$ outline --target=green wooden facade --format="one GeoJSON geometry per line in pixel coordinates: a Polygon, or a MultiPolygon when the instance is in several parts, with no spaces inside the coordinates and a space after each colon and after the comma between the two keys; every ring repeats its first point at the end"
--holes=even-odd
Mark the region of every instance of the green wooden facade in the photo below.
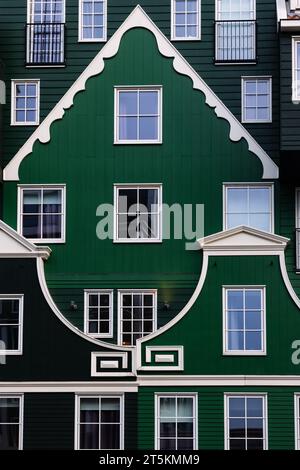
{"type": "MultiPolygon", "coordinates": [[[[27,20],[27,1],[3,1],[0,7],[0,56],[5,64],[6,103],[3,107],[3,124],[0,241],[0,298],[23,298],[23,317],[18,330],[22,343],[19,352],[0,356],[0,400],[16,397],[22,410],[19,440],[11,446],[27,449],[66,449],[83,448],[82,399],[120,400],[120,414],[117,420],[121,437],[114,447],[129,450],[163,448],[163,422],[158,414],[160,398],[193,397],[193,430],[193,448],[218,450],[232,446],[229,435],[251,444],[248,438],[239,434],[241,423],[230,431],[229,397],[262,397],[264,414],[254,417],[264,436],[252,438],[255,445],[268,449],[300,449],[300,290],[297,257],[296,191],[299,185],[297,154],[300,149],[298,107],[291,99],[292,73],[291,40],[297,33],[297,18],[293,31],[283,31],[282,1],[266,0],[256,2],[256,53],[253,61],[217,64],[215,60],[215,1],[201,0],[201,40],[171,41],[171,1],[160,2],[121,0],[107,0],[107,42],[78,42],[78,0],[66,0],[65,43],[65,62],[58,67],[25,66],[26,44],[24,30],[27,20]],[[155,243],[119,243],[111,238],[100,240],[96,232],[101,217],[96,209],[102,204],[116,205],[115,185],[160,185],[165,205],[204,205],[204,223],[194,251],[186,249],[187,239],[173,236],[155,243]],[[159,87],[162,91],[162,142],[139,145],[115,143],[114,132],[116,87],[159,87]],[[65,239],[60,243],[26,240],[21,233],[21,189],[52,186],[65,187],[65,239]],[[262,348],[231,354],[225,346],[226,291],[231,289],[261,290],[263,298],[261,312],[262,348]],[[225,229],[225,185],[243,186],[269,187],[272,200],[270,232],[243,225],[225,229]],[[120,290],[135,291],[157,290],[156,330],[129,346],[120,341],[120,290]],[[272,121],[242,124],[242,77],[267,77],[272,77],[272,121]],[[40,126],[11,125],[11,80],[40,80],[40,126]],[[111,337],[91,337],[85,330],[85,290],[112,290],[111,337]]],[[[93,448],[103,448],[100,440],[89,430],[93,448]]],[[[176,449],[187,450],[176,430],[176,449]]],[[[0,448],[8,447],[0,435],[0,448]]]]}

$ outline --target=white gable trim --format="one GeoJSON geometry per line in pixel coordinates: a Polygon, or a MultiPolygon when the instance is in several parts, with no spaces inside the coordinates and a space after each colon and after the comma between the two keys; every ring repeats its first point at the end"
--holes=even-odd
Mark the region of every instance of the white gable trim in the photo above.
{"type": "Polygon", "coordinates": [[[37,246],[32,243],[28,240],[19,234],[13,229],[2,221],[0,219],[0,258],[41,258],[46,259],[50,256],[51,250],[49,247],[41,246],[37,246]]]}
{"type": "Polygon", "coordinates": [[[144,28],[152,32],[156,39],[159,51],[164,57],[173,58],[173,68],[180,74],[190,77],[193,82],[193,88],[202,91],[206,98],[206,104],[213,108],[217,116],[227,120],[230,125],[230,134],[229,136],[232,141],[238,141],[244,138],[247,142],[249,151],[256,155],[261,161],[263,166],[263,178],[268,179],[277,179],[279,175],[279,170],[277,166],[273,161],[237,119],[233,115],[171,43],[162,33],[141,7],[138,5],[114,34],[58,103],[12,159],[5,168],[3,172],[3,178],[7,181],[19,181],[19,167],[25,157],[31,153],[35,142],[39,140],[40,142],[45,143],[50,142],[50,130],[51,124],[55,121],[63,118],[65,111],[73,105],[75,95],[79,92],[85,89],[87,80],[93,76],[100,74],[104,69],[105,65],[104,60],[113,57],[117,54],[123,35],[132,28],[144,28]]]}
{"type": "Polygon", "coordinates": [[[278,255],[285,250],[286,246],[290,239],[284,237],[245,226],[240,226],[217,233],[203,238],[197,241],[204,252],[208,252],[211,256],[254,255],[278,255]]]}

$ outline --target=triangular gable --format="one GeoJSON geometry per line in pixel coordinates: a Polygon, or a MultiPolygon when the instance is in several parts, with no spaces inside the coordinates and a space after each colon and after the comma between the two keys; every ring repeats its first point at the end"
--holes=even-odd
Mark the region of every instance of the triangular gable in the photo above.
{"type": "Polygon", "coordinates": [[[38,247],[20,235],[13,229],[2,221],[0,221],[0,257],[12,258],[25,257],[33,258],[40,257],[47,260],[51,252],[50,248],[46,247],[38,247]]]}
{"type": "Polygon", "coordinates": [[[198,242],[203,251],[210,252],[227,251],[231,253],[236,252],[250,251],[259,252],[270,252],[279,253],[284,251],[289,240],[288,238],[269,233],[245,226],[241,226],[221,232],[202,238],[198,242]]]}
{"type": "Polygon", "coordinates": [[[132,28],[144,28],[152,32],[156,38],[159,51],[165,57],[174,58],[173,65],[174,69],[180,74],[188,76],[192,79],[194,88],[203,92],[206,98],[206,104],[213,108],[217,116],[227,120],[230,125],[230,134],[229,136],[232,141],[238,141],[243,138],[247,141],[249,150],[261,160],[263,167],[263,178],[270,179],[274,179],[278,178],[279,172],[278,167],[250,134],[226,107],[223,103],[214,93],[159,29],[140,6],[138,5],[114,34],[71,87],[27,141],[21,148],[4,169],[3,176],[4,180],[9,181],[15,181],[19,180],[19,167],[23,159],[32,152],[34,143],[38,140],[43,143],[50,142],[50,127],[53,122],[60,119],[64,116],[65,110],[70,108],[73,104],[74,98],[77,93],[85,89],[86,81],[93,76],[100,74],[104,69],[105,66],[104,59],[109,59],[117,54],[123,35],[132,28]]]}

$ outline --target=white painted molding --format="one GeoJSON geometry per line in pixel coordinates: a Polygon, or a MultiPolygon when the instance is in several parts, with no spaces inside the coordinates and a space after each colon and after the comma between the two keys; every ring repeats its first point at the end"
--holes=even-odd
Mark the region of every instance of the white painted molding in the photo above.
{"type": "Polygon", "coordinates": [[[242,255],[278,255],[284,251],[290,239],[278,235],[245,226],[239,226],[234,228],[213,234],[198,240],[200,247],[211,256],[242,255]]]}
{"type": "Polygon", "coordinates": [[[144,365],[139,368],[140,371],[184,371],[184,347],[180,345],[180,346],[161,346],[146,346],[145,351],[145,363],[151,363],[154,358],[154,365],[144,365]],[[178,363],[174,365],[175,358],[175,353],[179,354],[178,355],[178,363]],[[170,364],[166,366],[160,365],[161,362],[167,362],[170,364]],[[171,359],[164,361],[163,359],[164,355],[164,351],[166,352],[165,357],[171,359]],[[162,360],[156,361],[157,355],[162,360]],[[159,355],[155,354],[155,352],[159,352],[159,355]],[[173,355],[171,354],[172,352],[174,353],[173,355]]]}
{"type": "Polygon", "coordinates": [[[282,20],[281,19],[280,26],[281,31],[286,32],[299,32],[300,30],[300,20],[282,20]]]}
{"type": "MultiPolygon", "coordinates": [[[[206,277],[208,266],[208,255],[205,253],[203,253],[203,257],[201,274],[198,283],[194,292],[192,296],[188,302],[180,312],[170,321],[168,323],[151,334],[137,340],[136,345],[136,359],[137,369],[141,370],[140,369],[142,365],[141,356],[142,348],[142,344],[149,341],[163,333],[168,330],[181,320],[192,307],[196,301],[203,287],[206,277]]],[[[159,350],[163,350],[164,346],[160,346],[159,350]]]]}
{"type": "Polygon", "coordinates": [[[0,220],[0,258],[39,258],[48,259],[52,250],[48,247],[42,246],[37,246],[28,240],[18,233],[12,228],[0,220]]]}
{"type": "Polygon", "coordinates": [[[128,352],[91,352],[91,377],[119,377],[132,376],[136,375],[130,371],[125,372],[121,370],[128,368],[128,352]],[[97,359],[100,358],[100,367],[104,370],[98,371],[97,368],[97,359]],[[115,369],[117,370],[114,372],[106,372],[105,369],[115,369]],[[121,359],[122,363],[120,369],[117,359],[121,359]]]}
{"type": "Polygon", "coordinates": [[[218,117],[227,120],[230,126],[230,139],[235,142],[240,141],[243,137],[248,145],[249,151],[256,155],[260,159],[263,166],[263,178],[268,179],[277,179],[279,175],[279,170],[277,166],[273,161],[256,141],[201,78],[187,61],[183,57],[173,45],[162,33],[141,7],[138,4],[133,11],[105,45],[80,76],[74,83],[45,119],[8,164],[3,171],[3,179],[7,181],[19,181],[19,167],[24,158],[32,152],[33,146],[37,140],[43,143],[49,142],[51,138],[50,131],[51,124],[55,121],[63,118],[65,111],[73,105],[76,94],[86,88],[86,83],[88,79],[101,73],[104,69],[105,65],[104,60],[114,57],[117,53],[124,34],[131,29],[136,28],[144,28],[152,32],[156,39],[159,51],[164,57],[173,58],[173,66],[176,72],[192,79],[194,90],[199,90],[204,93],[207,105],[213,108],[218,117]]]}
{"type": "Polygon", "coordinates": [[[63,392],[88,394],[93,393],[97,394],[104,393],[136,392],[138,391],[138,386],[137,382],[129,381],[112,381],[76,382],[78,381],[70,382],[28,382],[0,382],[0,393],[63,393],[63,392]]]}
{"type": "Polygon", "coordinates": [[[297,306],[300,310],[300,300],[293,288],[288,275],[287,271],[285,258],[284,253],[281,253],[279,257],[280,265],[281,272],[284,283],[290,295],[297,306]]]}
{"type": "Polygon", "coordinates": [[[177,387],[184,386],[188,387],[207,386],[238,386],[242,387],[263,386],[293,386],[300,387],[300,376],[294,375],[289,376],[285,375],[272,375],[268,376],[258,375],[158,375],[143,375],[145,376],[138,375],[138,386],[142,387],[147,386],[151,387],[155,386],[159,387],[172,386],[177,387]]]}
{"type": "Polygon", "coordinates": [[[59,319],[62,323],[74,333],[79,336],[83,339],[103,348],[108,349],[119,351],[124,351],[133,353],[134,348],[130,347],[123,347],[101,341],[89,336],[77,328],[70,322],[64,316],[60,311],[56,305],[48,289],[45,277],[43,260],[41,258],[37,258],[37,270],[40,286],[46,301],[53,312],[59,319]]]}
{"type": "Polygon", "coordinates": [[[277,17],[277,21],[280,22],[281,20],[285,20],[287,19],[287,15],[286,0],[276,0],[277,17]]]}

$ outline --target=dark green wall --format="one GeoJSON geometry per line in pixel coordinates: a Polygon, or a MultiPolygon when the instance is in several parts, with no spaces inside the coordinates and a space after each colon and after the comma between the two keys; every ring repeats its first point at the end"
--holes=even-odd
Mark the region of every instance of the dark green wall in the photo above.
{"type": "Polygon", "coordinates": [[[146,346],[163,345],[184,345],[184,370],[181,374],[220,375],[274,375],[300,374],[300,367],[292,363],[292,343],[300,338],[300,312],[287,290],[283,282],[277,256],[222,256],[210,258],[207,275],[202,290],[195,303],[186,315],[172,327],[160,335],[143,343],[143,352],[146,346]],[[223,356],[223,323],[222,288],[224,286],[266,286],[266,314],[267,356],[223,356]]]}
{"type": "Polygon", "coordinates": [[[154,396],[155,392],[166,392],[170,393],[175,392],[198,392],[198,427],[199,449],[216,450],[220,450],[224,449],[224,393],[234,392],[237,393],[267,393],[268,409],[268,436],[269,444],[268,448],[271,450],[287,449],[291,450],[295,448],[294,431],[294,393],[299,393],[300,389],[273,387],[251,387],[247,388],[229,387],[193,387],[167,388],[141,387],[138,394],[139,406],[139,442],[138,440],[139,449],[154,449],[154,396]]]}
{"type": "MultiPolygon", "coordinates": [[[[0,259],[0,294],[24,294],[23,355],[6,356],[6,365],[0,365],[0,382],[11,381],[100,381],[104,379],[99,377],[95,378],[91,377],[91,352],[109,351],[109,350],[82,338],[68,328],[54,313],[48,305],[41,291],[36,270],[36,261],[32,259],[20,259],[0,259]]],[[[127,368],[131,367],[131,359],[127,368]]]]}
{"type": "MultiPolygon", "coordinates": [[[[248,129],[258,141],[274,158],[278,158],[279,116],[278,39],[277,41],[276,0],[257,0],[257,65],[237,65],[230,66],[214,65],[214,34],[215,0],[202,0],[202,41],[177,41],[173,43],[196,70],[201,75],[239,120],[241,116],[241,75],[273,75],[273,124],[246,125],[248,129]]],[[[41,78],[41,118],[44,118],[100,49],[104,43],[78,43],[78,0],[66,0],[66,52],[67,66],[63,68],[25,68],[25,40],[26,0],[2,0],[0,7],[0,56],[6,64],[6,79],[8,87],[8,99],[5,112],[5,144],[4,161],[8,162],[33,131],[34,127],[10,127],[10,79],[15,78],[41,78]]],[[[108,37],[110,37],[126,18],[137,4],[141,5],[167,37],[170,38],[170,0],[161,0],[157,2],[150,0],[108,0],[108,37]]]]}
{"type": "MultiPolygon", "coordinates": [[[[300,151],[300,106],[292,102],[292,36],[295,34],[287,34],[281,33],[280,36],[280,126],[281,150],[288,151],[300,151]]],[[[284,158],[288,158],[287,154],[284,158]]]]}

